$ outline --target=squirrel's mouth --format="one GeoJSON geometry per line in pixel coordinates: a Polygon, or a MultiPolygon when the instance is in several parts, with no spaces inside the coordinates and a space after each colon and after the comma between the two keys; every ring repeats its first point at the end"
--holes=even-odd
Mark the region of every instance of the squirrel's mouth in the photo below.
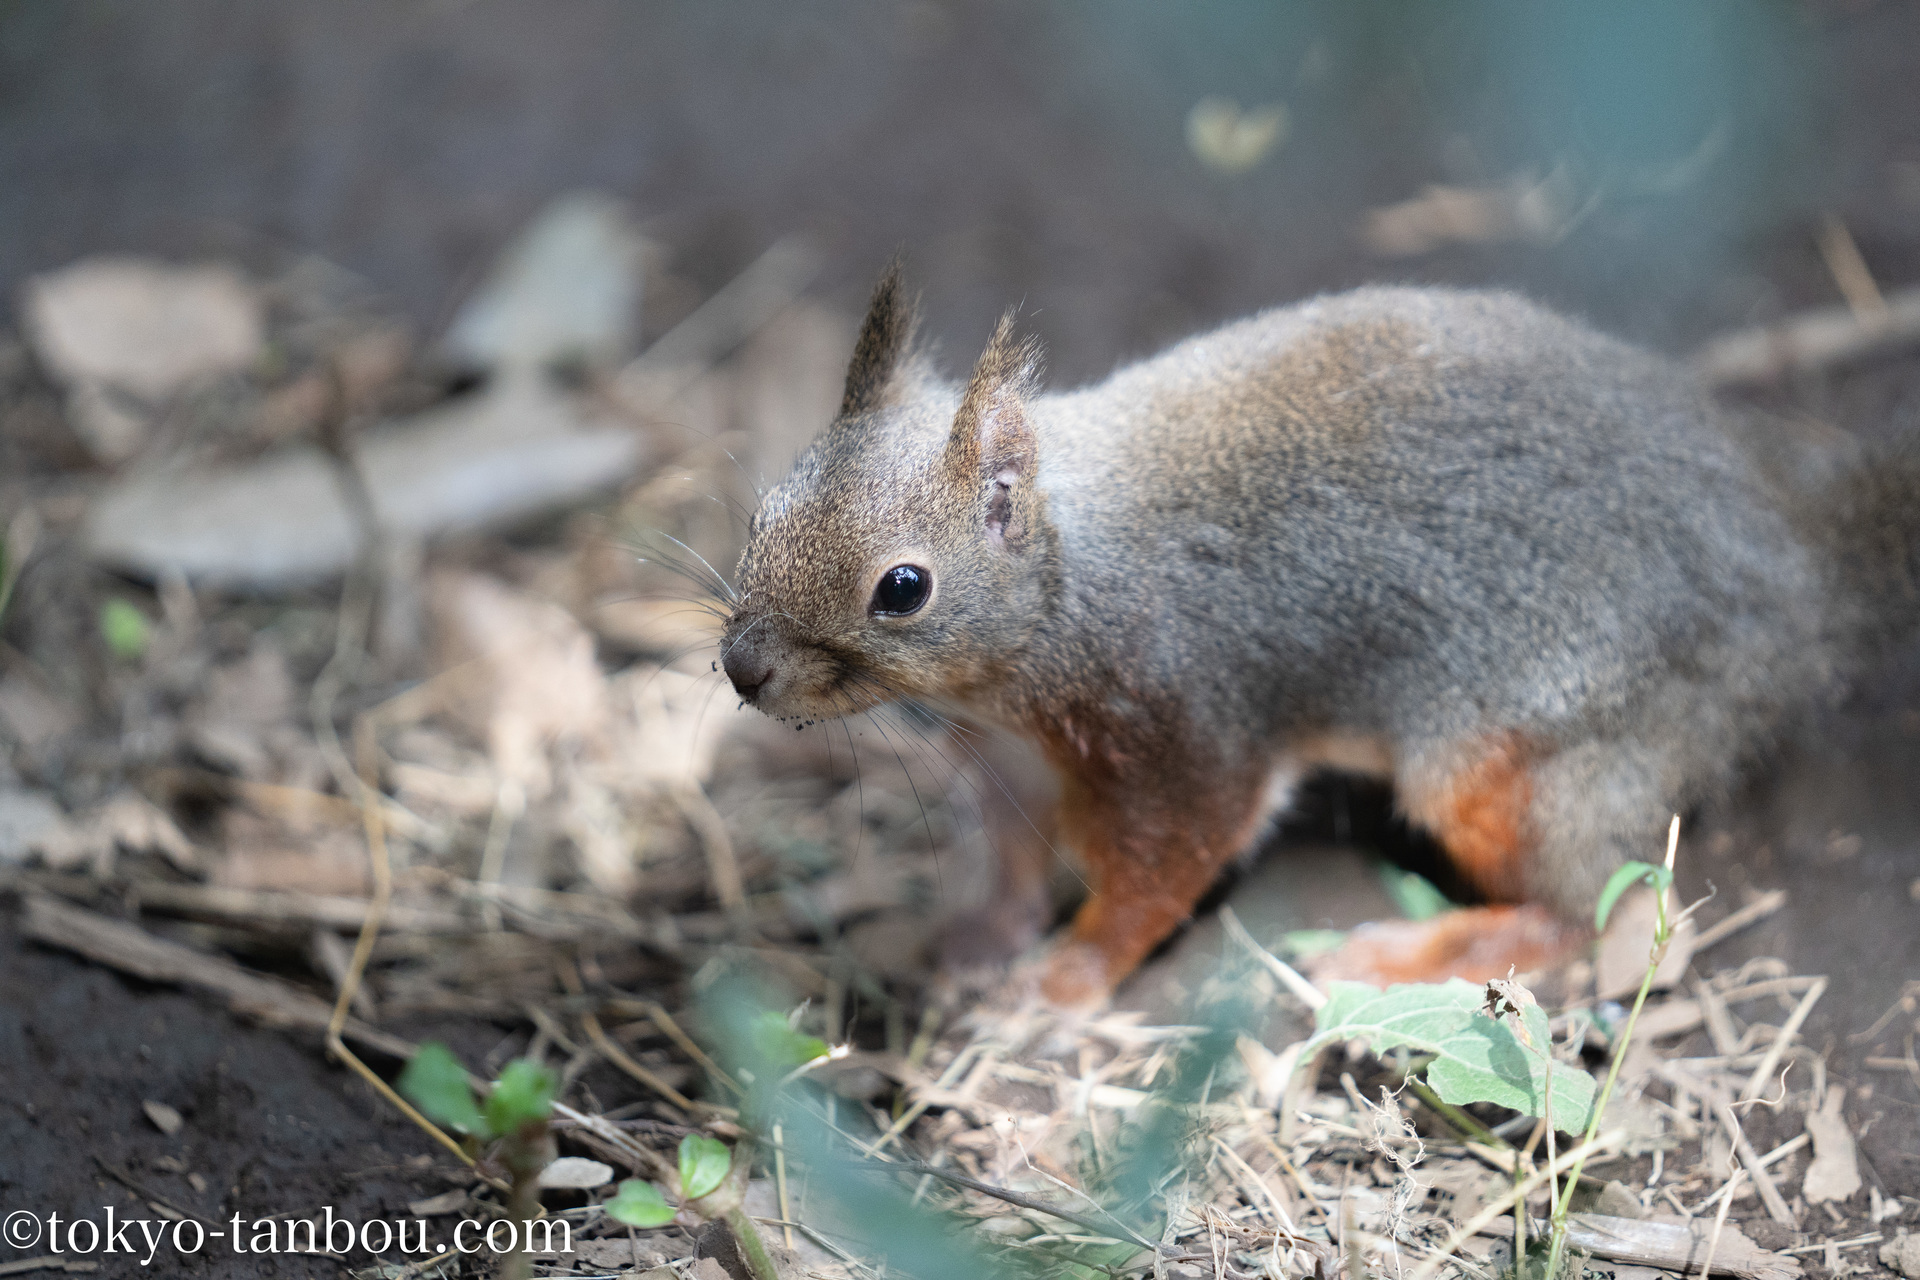
{"type": "Polygon", "coordinates": [[[749,701],[757,709],[782,722],[827,720],[859,715],[900,696],[851,665],[829,657],[818,655],[788,664],[764,683],[749,701]]]}

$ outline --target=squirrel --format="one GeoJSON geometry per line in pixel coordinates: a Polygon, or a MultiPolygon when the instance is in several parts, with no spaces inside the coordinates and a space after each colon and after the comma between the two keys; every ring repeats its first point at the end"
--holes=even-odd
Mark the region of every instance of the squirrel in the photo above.
{"type": "Polygon", "coordinates": [[[1879,643],[1920,623],[1920,453],[1895,451],[1871,462],[1811,462],[1765,444],[1742,414],[1720,405],[1681,367],[1505,292],[1375,286],[1271,310],[1184,341],[1082,390],[1042,393],[1039,348],[1004,315],[964,385],[942,378],[922,345],[897,261],[876,288],[852,357],[839,414],[752,516],[722,643],[724,671],[741,699],[776,718],[819,722],[903,698],[954,709],[1034,742],[1059,777],[1061,833],[1093,875],[1093,893],[1041,963],[1040,991],[1056,1007],[1094,1006],[1184,921],[1224,867],[1256,844],[1303,774],[1326,765],[1390,778],[1398,806],[1493,904],[1356,932],[1323,973],[1374,981],[1501,976],[1569,953],[1612,871],[1660,844],[1669,817],[1719,790],[1799,713],[1837,694],[1879,643]]]}

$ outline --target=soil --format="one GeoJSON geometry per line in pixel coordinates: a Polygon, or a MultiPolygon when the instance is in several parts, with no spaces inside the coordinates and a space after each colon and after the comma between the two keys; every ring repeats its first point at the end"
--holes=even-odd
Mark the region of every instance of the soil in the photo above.
{"type": "MultiPolygon", "coordinates": [[[[1022,302],[1061,382],[1085,378],[1210,322],[1317,291],[1382,279],[1513,285],[1655,347],[1682,353],[1710,334],[1837,297],[1810,230],[1823,209],[1844,219],[1873,273],[1890,288],[1920,278],[1920,6],[1864,2],[1715,8],[1628,36],[1486,3],[1436,9],[1239,7],[1199,21],[1182,5],[997,3],[633,4],[618,0],[549,5],[182,1],[177,4],[0,6],[0,290],[88,252],[130,251],[256,259],[312,250],[387,289],[431,333],[525,216],[556,191],[595,185],[633,201],[683,284],[649,299],[647,331],[657,333],[779,236],[799,229],[826,252],[820,293],[852,309],[886,256],[905,245],[935,333],[957,363],[1007,304],[1022,302]],[[1561,160],[1584,190],[1614,192],[1555,242],[1455,244],[1418,257],[1380,260],[1355,243],[1363,212],[1441,182],[1488,182],[1561,160]],[[1208,93],[1289,102],[1293,134],[1270,163],[1232,180],[1202,168],[1182,141],[1187,108],[1208,93]],[[1724,126],[1726,162],[1668,192],[1647,175],[1685,159],[1724,126]],[[1636,99],[1618,138],[1594,134],[1592,107],[1611,93],[1636,99]]],[[[153,989],[22,942],[0,912],[0,1209],[150,1215],[140,1200],[162,1198],[194,1213],[396,1215],[408,1201],[446,1189],[449,1163],[306,1036],[260,1029],[188,994],[153,989]],[[146,1099],[176,1107],[187,1123],[169,1139],[141,1113],[146,1099]]],[[[1848,1035],[1869,1026],[1920,969],[1919,660],[1906,654],[1778,756],[1745,794],[1701,817],[1689,879],[1733,899],[1749,887],[1786,887],[1787,910],[1727,947],[1786,956],[1798,971],[1836,975],[1808,1031],[1847,1083],[1873,1176],[1888,1191],[1920,1196],[1920,1090],[1902,1075],[1864,1072],[1848,1035]]],[[[1772,393],[1871,438],[1920,428],[1920,360],[1904,358],[1772,393]]],[[[189,1273],[237,1277],[339,1274],[335,1262],[282,1257],[198,1260],[189,1273]]]]}

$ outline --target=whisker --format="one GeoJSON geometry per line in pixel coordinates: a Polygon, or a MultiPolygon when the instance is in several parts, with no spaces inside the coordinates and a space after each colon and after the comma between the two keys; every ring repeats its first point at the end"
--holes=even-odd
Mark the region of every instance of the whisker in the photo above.
{"type": "Polygon", "coordinates": [[[704,431],[688,423],[668,420],[663,420],[658,425],[675,427],[701,439],[724,454],[739,472],[743,480],[753,492],[757,501],[764,496],[762,488],[754,479],[737,457],[719,441],[719,437],[709,432],[704,431]]]}
{"type": "Polygon", "coordinates": [[[855,839],[853,854],[853,865],[857,868],[863,841],[866,810],[865,807],[863,777],[857,749],[853,741],[850,725],[845,717],[839,720],[847,739],[848,749],[854,765],[856,794],[859,810],[859,820],[856,824],[855,839]]]}
{"type": "Polygon", "coordinates": [[[929,842],[929,851],[934,863],[936,878],[936,890],[944,901],[944,886],[936,842],[932,832],[930,818],[923,798],[903,757],[875,716],[870,711],[863,714],[893,751],[919,807],[929,842]]]}

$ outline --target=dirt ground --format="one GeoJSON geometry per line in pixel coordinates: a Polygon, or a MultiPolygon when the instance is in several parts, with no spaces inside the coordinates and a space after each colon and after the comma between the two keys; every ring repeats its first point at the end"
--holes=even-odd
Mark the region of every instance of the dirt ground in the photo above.
{"type": "MultiPolygon", "coordinates": [[[[0,290],[92,252],[214,256],[257,268],[309,250],[369,280],[427,335],[436,334],[512,232],[554,192],[593,186],[627,200],[672,259],[646,303],[643,338],[658,336],[784,234],[804,232],[823,255],[812,297],[850,313],[889,254],[904,246],[935,337],[959,364],[1005,306],[1019,302],[1046,346],[1051,380],[1071,384],[1217,320],[1316,292],[1379,280],[1514,286],[1653,347],[1683,356],[1712,335],[1840,299],[1814,233],[1826,213],[1841,220],[1884,289],[1920,282],[1920,6],[1874,2],[1722,7],[1629,37],[1490,3],[1413,16],[1397,6],[1224,7],[1204,21],[1157,3],[1033,5],[852,0],[826,5],[254,3],[0,7],[0,290]],[[1568,216],[1548,234],[1466,238],[1396,257],[1368,249],[1366,212],[1414,198],[1431,184],[1498,186],[1516,174],[1569,189],[1568,216]],[[1207,94],[1289,104],[1290,133],[1269,159],[1236,176],[1200,164],[1182,132],[1190,107],[1207,94]],[[1593,120],[1608,92],[1642,101],[1615,136],[1593,120]],[[1712,152],[1705,177],[1676,176],[1683,161],[1712,152]]],[[[0,1205],[72,1214],[159,1201],[210,1219],[313,1211],[389,1216],[459,1181],[454,1164],[323,1053],[315,1032],[264,1029],[191,994],[138,982],[23,940],[0,897],[0,1205]],[[186,1118],[172,1138],[142,1116],[150,1099],[186,1118]]],[[[1871,1047],[1855,1040],[1920,972],[1920,652],[1905,652],[1774,756],[1742,793],[1690,819],[1681,884],[1737,905],[1758,889],[1786,889],[1786,909],[1726,945],[1716,964],[1770,954],[1835,983],[1803,1032],[1843,1084],[1871,1179],[1885,1194],[1920,1197],[1920,1082],[1862,1064],[1871,1047]]],[[[1878,440],[1920,430],[1920,354],[1908,352],[1745,393],[1878,440]]],[[[1376,795],[1331,823],[1338,785],[1311,793],[1301,818],[1233,897],[1249,921],[1277,907],[1302,859],[1357,859],[1354,847],[1407,846],[1376,795]]],[[[19,437],[0,443],[0,499],[87,492],[91,464],[19,437]]],[[[225,1277],[339,1275],[332,1260],[206,1256],[186,1273],[225,1277]]],[[[95,751],[40,779],[70,798],[110,793],[123,763],[95,751]]],[[[422,1017],[407,1033],[443,1037],[479,1062],[502,1049],[473,1019],[422,1017]]],[[[1217,944],[1202,921],[1128,992],[1141,1004],[1181,957],[1217,944]]],[[[1359,889],[1292,925],[1349,924],[1381,905],[1359,889]]],[[[90,600],[124,583],[67,560],[72,590],[90,600]]],[[[4,638],[31,654],[61,641],[25,631],[15,608],[4,638]]],[[[510,554],[535,554],[558,536],[549,526],[516,532],[510,554]]],[[[604,1066],[583,1077],[608,1100],[629,1088],[604,1066]]]]}

